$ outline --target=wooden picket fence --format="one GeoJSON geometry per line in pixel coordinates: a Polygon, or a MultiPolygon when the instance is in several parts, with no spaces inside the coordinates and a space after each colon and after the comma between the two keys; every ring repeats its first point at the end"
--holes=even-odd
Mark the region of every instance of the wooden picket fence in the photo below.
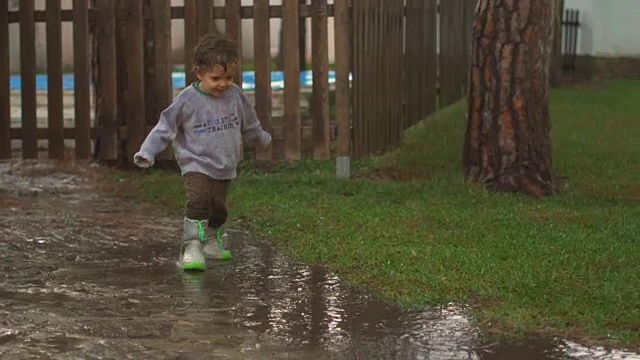
{"type": "Polygon", "coordinates": [[[90,118],[90,53],[88,7],[88,1],[74,1],[73,10],[62,12],[60,0],[47,1],[47,11],[35,11],[34,0],[23,0],[19,2],[20,9],[16,12],[8,12],[9,0],[0,0],[0,159],[12,158],[11,139],[21,139],[22,158],[33,159],[38,157],[38,139],[48,139],[49,158],[60,158],[64,156],[64,138],[75,138],[75,149],[77,158],[88,158],[91,153],[90,141],[91,137],[90,118]],[[73,29],[75,97],[75,125],[73,129],[64,129],[63,124],[62,50],[61,29],[61,22],[73,18],[73,29]],[[39,128],[37,120],[36,83],[36,59],[35,22],[46,22],[47,40],[48,109],[47,129],[39,128]],[[11,128],[11,103],[9,55],[9,23],[19,23],[20,38],[21,114],[21,127],[11,128]]]}
{"type": "MultiPolygon", "coordinates": [[[[73,0],[73,9],[61,9],[60,0],[46,0],[46,10],[34,10],[34,0],[20,0],[18,11],[8,11],[8,0],[0,0],[0,158],[12,157],[11,140],[20,139],[23,159],[38,158],[38,139],[47,139],[49,158],[63,158],[66,139],[74,139],[75,158],[129,163],[162,110],[171,103],[173,96],[171,34],[172,19],[184,19],[186,84],[193,82],[189,52],[201,35],[214,30],[214,19],[224,19],[226,35],[242,44],[241,20],[253,19],[255,86],[255,108],[263,126],[277,136],[272,147],[246,153],[258,160],[296,160],[306,156],[324,160],[335,156],[359,158],[383,151],[398,144],[404,130],[444,106],[459,100],[465,91],[471,30],[475,5],[473,0],[337,0],[330,4],[325,0],[310,0],[310,4],[300,4],[300,0],[284,0],[282,5],[270,5],[268,0],[254,0],[252,5],[243,6],[240,0],[226,0],[225,6],[214,6],[211,0],[185,0],[184,6],[171,6],[170,0],[73,0]],[[272,117],[270,21],[280,17],[283,21],[284,114],[280,120],[272,117]],[[45,22],[47,36],[48,116],[46,129],[38,125],[36,113],[35,22],[45,22]],[[62,111],[63,86],[61,25],[64,21],[73,23],[74,71],[74,126],[64,127],[62,111]],[[7,29],[11,23],[19,23],[21,59],[21,127],[11,127],[9,72],[9,38],[7,29]],[[302,117],[299,48],[300,19],[311,18],[312,55],[311,62],[313,78],[310,118],[302,117]],[[334,17],[335,49],[335,84],[329,85],[329,61],[328,20],[334,17]],[[335,115],[331,115],[330,106],[335,106],[335,115]]],[[[235,80],[241,85],[241,75],[235,80]]]]}

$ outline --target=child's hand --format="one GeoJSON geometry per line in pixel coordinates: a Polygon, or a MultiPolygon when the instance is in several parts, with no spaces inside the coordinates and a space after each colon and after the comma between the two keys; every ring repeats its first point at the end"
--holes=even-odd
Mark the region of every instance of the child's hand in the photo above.
{"type": "Polygon", "coordinates": [[[263,131],[262,135],[261,135],[259,140],[260,144],[264,147],[266,147],[270,144],[272,139],[271,135],[267,132],[265,131],[263,131]]]}
{"type": "Polygon", "coordinates": [[[138,166],[142,168],[146,168],[151,167],[154,163],[154,159],[150,159],[146,157],[140,153],[138,153],[134,155],[134,163],[138,166]]]}

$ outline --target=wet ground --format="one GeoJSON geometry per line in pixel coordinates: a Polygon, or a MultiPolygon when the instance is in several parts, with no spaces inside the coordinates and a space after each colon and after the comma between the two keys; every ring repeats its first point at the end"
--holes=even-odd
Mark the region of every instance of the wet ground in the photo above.
{"type": "Polygon", "coordinates": [[[15,359],[386,359],[639,359],[637,354],[587,347],[561,340],[532,340],[523,345],[489,344],[482,340],[462,309],[453,305],[411,313],[401,311],[348,288],[334,275],[321,268],[312,268],[287,259],[267,244],[255,241],[242,232],[229,232],[235,260],[225,263],[211,262],[208,271],[198,274],[185,274],[177,268],[181,219],[177,216],[168,216],[150,204],[138,204],[96,186],[96,172],[91,167],[53,166],[42,162],[34,164],[6,162],[0,164],[0,359],[15,359]]]}

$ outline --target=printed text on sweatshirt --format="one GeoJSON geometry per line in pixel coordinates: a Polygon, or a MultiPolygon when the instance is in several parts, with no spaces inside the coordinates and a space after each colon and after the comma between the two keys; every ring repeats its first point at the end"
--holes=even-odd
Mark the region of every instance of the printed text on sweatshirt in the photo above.
{"type": "Polygon", "coordinates": [[[238,86],[234,85],[221,96],[216,98],[202,92],[196,82],[183,90],[168,108],[163,111],[157,124],[148,135],[135,157],[137,165],[146,160],[152,165],[156,156],[171,144],[177,161],[183,174],[190,172],[198,172],[220,180],[234,179],[237,175],[236,170],[242,149],[242,140],[267,146],[271,141],[271,135],[264,131],[251,104],[238,86]]]}

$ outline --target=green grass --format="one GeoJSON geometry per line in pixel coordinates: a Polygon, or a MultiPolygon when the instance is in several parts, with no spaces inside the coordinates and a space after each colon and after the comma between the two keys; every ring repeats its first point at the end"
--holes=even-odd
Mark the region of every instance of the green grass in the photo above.
{"type": "MultiPolygon", "coordinates": [[[[617,81],[602,86],[553,90],[551,100],[553,156],[557,174],[567,178],[561,195],[541,200],[515,195],[495,194],[462,181],[461,156],[465,125],[464,104],[452,105],[411,130],[400,148],[379,158],[355,162],[352,181],[335,181],[332,163],[305,161],[266,172],[247,166],[233,186],[229,199],[233,218],[245,221],[257,235],[274,240],[284,251],[308,263],[327,264],[347,281],[380,295],[385,299],[410,308],[454,301],[471,304],[473,316],[483,329],[510,334],[541,333],[638,348],[640,343],[640,145],[640,81],[617,81]],[[403,181],[387,180],[393,176],[407,179],[403,181]]],[[[155,170],[142,177],[128,175],[143,189],[142,196],[179,209],[183,204],[182,186],[178,176],[155,170]]]]}

